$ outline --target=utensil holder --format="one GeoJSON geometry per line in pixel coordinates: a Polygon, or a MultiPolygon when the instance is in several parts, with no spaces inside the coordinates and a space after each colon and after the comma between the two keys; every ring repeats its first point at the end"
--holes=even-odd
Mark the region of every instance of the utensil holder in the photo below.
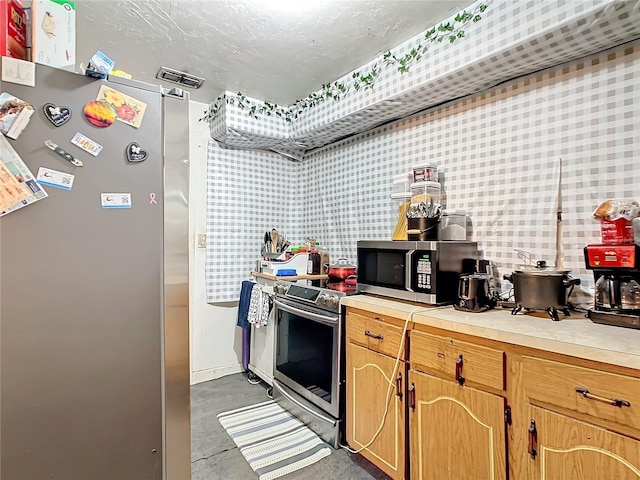
{"type": "Polygon", "coordinates": [[[420,217],[416,218],[408,218],[408,226],[407,230],[408,240],[416,241],[437,240],[439,217],[420,217]]]}

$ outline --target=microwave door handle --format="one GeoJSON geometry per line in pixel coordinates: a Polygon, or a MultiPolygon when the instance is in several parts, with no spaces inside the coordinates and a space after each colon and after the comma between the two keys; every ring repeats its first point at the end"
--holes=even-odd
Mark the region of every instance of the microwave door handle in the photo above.
{"type": "Polygon", "coordinates": [[[413,292],[412,285],[412,267],[411,262],[413,254],[416,250],[409,250],[405,255],[405,289],[408,291],[413,292]]]}
{"type": "Polygon", "coordinates": [[[274,298],[275,305],[281,310],[303,317],[326,324],[333,325],[338,322],[338,316],[326,316],[317,314],[306,310],[300,309],[284,303],[274,298]]]}

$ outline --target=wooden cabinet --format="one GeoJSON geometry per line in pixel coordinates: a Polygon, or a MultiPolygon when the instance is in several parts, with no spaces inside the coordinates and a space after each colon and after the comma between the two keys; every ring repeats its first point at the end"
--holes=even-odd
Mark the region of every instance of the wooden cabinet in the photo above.
{"type": "Polygon", "coordinates": [[[541,408],[531,406],[530,415],[532,423],[529,434],[529,478],[544,480],[595,479],[640,480],[640,442],[635,440],[563,415],[557,414],[541,408]]]}
{"type": "Polygon", "coordinates": [[[419,480],[444,480],[475,479],[498,480],[506,479],[506,447],[504,417],[505,399],[499,396],[459,385],[454,382],[440,379],[411,370],[409,374],[409,390],[410,456],[411,478],[419,480]]]}
{"type": "Polygon", "coordinates": [[[455,321],[449,331],[443,321],[411,320],[406,333],[400,320],[357,309],[347,313],[347,406],[346,411],[347,441],[354,450],[367,445],[378,429],[382,416],[387,411],[380,435],[361,453],[395,480],[409,476],[413,480],[601,480],[640,480],[640,371],[620,363],[605,363],[593,359],[599,350],[584,359],[556,353],[536,347],[510,343],[509,329],[496,341],[456,331],[455,321]],[[405,367],[408,375],[387,397],[388,387],[398,372],[404,377],[405,367]],[[396,355],[400,355],[399,368],[394,372],[396,355]]]}
{"type": "Polygon", "coordinates": [[[396,359],[348,342],[346,346],[346,427],[347,441],[351,448],[357,450],[364,449],[359,453],[376,465],[393,479],[405,479],[405,408],[403,391],[404,362],[399,362],[396,370],[396,359]],[[380,428],[378,436],[371,442],[380,428]]]}
{"type": "Polygon", "coordinates": [[[504,351],[497,349],[489,348],[450,338],[413,330],[411,334],[411,368],[429,373],[467,385],[475,385],[486,386],[499,390],[503,390],[504,378],[504,351]]]}
{"type": "Polygon", "coordinates": [[[593,420],[615,431],[626,432],[640,438],[640,379],[589,368],[580,367],[543,359],[525,356],[523,360],[525,390],[530,403],[544,406],[557,407],[590,416],[593,420]]]}
{"type": "Polygon", "coordinates": [[[523,378],[524,390],[529,403],[528,460],[527,470],[531,479],[556,480],[592,478],[597,479],[640,480],[640,420],[640,379],[596,369],[582,367],[535,357],[525,356],[523,360],[523,378]]]}
{"type": "Polygon", "coordinates": [[[398,355],[401,345],[403,345],[403,328],[390,324],[389,319],[379,315],[374,315],[368,316],[357,313],[350,313],[348,318],[347,341],[367,348],[376,352],[385,354],[394,358],[398,355]]]}

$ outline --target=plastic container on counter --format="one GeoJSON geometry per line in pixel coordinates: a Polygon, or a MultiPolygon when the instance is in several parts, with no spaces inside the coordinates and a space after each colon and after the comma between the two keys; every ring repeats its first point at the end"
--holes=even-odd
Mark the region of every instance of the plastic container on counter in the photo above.
{"type": "Polygon", "coordinates": [[[451,209],[447,210],[444,210],[440,218],[439,231],[439,240],[446,241],[465,241],[467,238],[467,212],[462,209],[451,209]]]}
{"type": "Polygon", "coordinates": [[[392,240],[407,240],[407,218],[406,214],[409,208],[412,196],[411,192],[405,192],[401,193],[395,193],[391,195],[391,205],[393,217],[396,223],[392,235],[392,240]]]}
{"type": "Polygon", "coordinates": [[[440,183],[431,181],[424,181],[422,182],[416,182],[411,184],[412,203],[427,202],[431,199],[435,203],[440,203],[442,191],[440,183]]]}
{"type": "Polygon", "coordinates": [[[429,181],[438,182],[438,166],[433,164],[425,163],[420,163],[412,166],[413,174],[413,182],[420,182],[429,181]]]}
{"type": "Polygon", "coordinates": [[[392,178],[392,193],[394,194],[405,193],[410,191],[410,186],[413,181],[413,176],[412,172],[407,172],[407,173],[395,175],[392,178]]]}

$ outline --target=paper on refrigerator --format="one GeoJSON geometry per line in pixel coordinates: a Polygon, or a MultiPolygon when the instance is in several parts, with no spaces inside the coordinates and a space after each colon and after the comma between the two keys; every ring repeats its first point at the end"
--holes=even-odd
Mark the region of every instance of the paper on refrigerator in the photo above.
{"type": "Polygon", "coordinates": [[[0,211],[3,211],[7,209],[26,198],[27,194],[24,190],[21,185],[7,168],[4,163],[0,162],[0,211]]]}
{"type": "Polygon", "coordinates": [[[33,0],[31,12],[32,48],[32,61],[50,66],[72,70],[75,66],[76,54],[76,11],[74,2],[62,0],[33,0]]]}
{"type": "Polygon", "coordinates": [[[13,148],[9,142],[4,136],[0,134],[0,171],[5,174],[0,182],[0,188],[8,195],[12,185],[15,189],[16,182],[21,190],[21,195],[14,189],[14,197],[6,196],[5,198],[11,200],[21,198],[8,207],[0,203],[0,217],[40,200],[48,196],[45,190],[36,181],[34,176],[22,159],[13,148]],[[7,171],[13,180],[9,180],[6,176],[7,171]]]}

